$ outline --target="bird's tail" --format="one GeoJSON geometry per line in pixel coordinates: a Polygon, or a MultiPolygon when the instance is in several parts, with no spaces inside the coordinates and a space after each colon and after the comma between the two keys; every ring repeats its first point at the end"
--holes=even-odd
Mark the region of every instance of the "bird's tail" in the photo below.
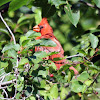
{"type": "Polygon", "coordinates": [[[57,68],[57,70],[59,70],[61,66],[66,65],[64,64],[68,64],[66,59],[58,60],[56,60],[56,58],[60,59],[58,58],[64,58],[64,55],[60,53],[57,54],[53,54],[55,55],[50,56],[50,58],[55,64],[57,68]],[[55,59],[55,60],[54,61],[54,59],[55,59]]]}
{"type": "MultiPolygon", "coordinates": [[[[65,65],[66,64],[71,64],[65,59],[59,60],[57,61],[53,59],[56,58],[64,58],[64,55],[60,53],[56,54],[55,54],[51,56],[50,57],[50,58],[55,64],[57,68],[57,70],[59,70],[61,66],[65,65]]],[[[72,66],[68,68],[71,70],[73,70],[75,75],[79,74],[78,73],[78,71],[72,66]]]]}

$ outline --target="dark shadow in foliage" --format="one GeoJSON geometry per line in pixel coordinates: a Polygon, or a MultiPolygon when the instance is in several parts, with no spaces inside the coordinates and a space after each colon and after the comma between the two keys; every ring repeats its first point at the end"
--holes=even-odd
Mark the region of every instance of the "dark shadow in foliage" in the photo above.
{"type": "Polygon", "coordinates": [[[0,7],[0,12],[2,12],[3,13],[8,11],[9,6],[10,2],[9,2],[5,4],[0,7]]]}
{"type": "Polygon", "coordinates": [[[41,0],[43,1],[39,0],[35,0],[35,2],[33,2],[33,5],[39,7],[41,7],[42,11],[42,17],[48,17],[46,18],[53,16],[55,14],[56,10],[55,6],[53,5],[48,4],[48,0],[41,0]]]}
{"type": "Polygon", "coordinates": [[[6,67],[5,72],[7,73],[11,72],[13,68],[13,65],[11,61],[9,59],[8,63],[10,64],[6,67]]]}

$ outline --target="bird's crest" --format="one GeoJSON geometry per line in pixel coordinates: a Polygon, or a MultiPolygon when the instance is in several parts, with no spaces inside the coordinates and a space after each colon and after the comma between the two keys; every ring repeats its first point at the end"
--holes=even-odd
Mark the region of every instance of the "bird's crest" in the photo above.
{"type": "Polygon", "coordinates": [[[40,23],[41,24],[48,23],[47,18],[46,17],[42,19],[40,23]]]}

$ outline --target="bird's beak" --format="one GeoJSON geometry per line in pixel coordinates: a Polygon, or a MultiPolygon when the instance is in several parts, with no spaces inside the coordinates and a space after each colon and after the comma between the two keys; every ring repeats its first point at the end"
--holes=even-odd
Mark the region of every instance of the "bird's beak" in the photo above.
{"type": "Polygon", "coordinates": [[[37,25],[33,27],[33,31],[40,32],[40,27],[37,25]]]}

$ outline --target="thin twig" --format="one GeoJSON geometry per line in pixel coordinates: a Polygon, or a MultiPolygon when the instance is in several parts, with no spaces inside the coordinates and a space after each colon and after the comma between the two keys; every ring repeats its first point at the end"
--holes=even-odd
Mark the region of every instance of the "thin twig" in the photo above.
{"type": "Polygon", "coordinates": [[[9,86],[3,86],[5,87],[0,87],[0,89],[5,89],[9,86]]]}
{"type": "Polygon", "coordinates": [[[8,99],[8,95],[6,91],[4,90],[6,89],[2,89],[6,96],[8,99]]]}
{"type": "Polygon", "coordinates": [[[11,30],[7,24],[4,20],[1,14],[1,11],[0,13],[0,17],[2,21],[5,25],[12,36],[13,40],[14,40],[14,44],[16,44],[15,36],[14,35],[11,30]]]}
{"type": "Polygon", "coordinates": [[[93,81],[89,87],[92,85],[93,85],[100,73],[100,72],[98,72],[93,81]]]}
{"type": "Polygon", "coordinates": [[[68,56],[66,59],[75,57],[79,57],[81,55],[79,54],[75,54],[77,55],[68,56]]]}
{"type": "Polygon", "coordinates": [[[84,4],[88,6],[99,10],[100,12],[100,8],[95,5],[93,5],[89,3],[82,0],[79,1],[79,2],[84,4]]]}
{"type": "Polygon", "coordinates": [[[4,77],[9,75],[10,74],[12,73],[10,72],[6,74],[4,73],[2,74],[4,74],[1,78],[0,76],[0,80],[4,77]]]}
{"type": "MultiPolygon", "coordinates": [[[[4,85],[12,83],[15,81],[16,81],[15,93],[13,99],[14,99],[17,93],[17,83],[18,71],[18,62],[19,64],[18,60],[18,56],[17,54],[17,59],[15,69],[16,79],[6,82],[1,83],[1,85],[0,86],[6,84],[4,85]],[[16,72],[17,72],[17,73],[16,74],[16,72]]],[[[7,24],[4,20],[1,14],[1,11],[0,13],[0,17],[2,21],[5,25],[12,36],[12,37],[14,41],[15,46],[16,44],[16,42],[15,37],[13,33],[7,24]]]]}
{"type": "Polygon", "coordinates": [[[0,83],[1,87],[3,85],[7,85],[15,82],[16,80],[17,79],[13,79],[13,80],[5,82],[0,83]]]}

